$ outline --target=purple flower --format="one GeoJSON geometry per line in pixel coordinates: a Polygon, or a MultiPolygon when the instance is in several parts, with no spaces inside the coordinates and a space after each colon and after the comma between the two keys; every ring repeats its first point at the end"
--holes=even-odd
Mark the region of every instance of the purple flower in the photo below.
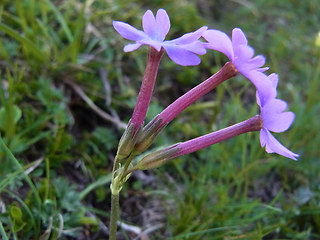
{"type": "Polygon", "coordinates": [[[274,95],[275,90],[267,76],[263,72],[269,68],[261,68],[265,63],[265,56],[259,55],[254,57],[254,49],[248,45],[248,42],[246,36],[240,28],[235,28],[232,32],[232,40],[224,32],[217,30],[213,30],[211,29],[204,32],[203,37],[209,42],[204,46],[207,48],[219,51],[225,54],[229,59],[235,66],[239,72],[251,81],[256,87],[261,100],[263,103],[265,102],[274,95]]]}
{"type": "Polygon", "coordinates": [[[154,48],[159,52],[162,47],[165,49],[168,55],[173,61],[182,66],[197,65],[201,62],[201,59],[195,54],[202,55],[206,53],[206,49],[203,44],[199,39],[207,28],[205,26],[192,33],[188,33],[176,39],[168,41],[164,41],[164,40],[170,29],[170,20],[167,12],[163,9],[159,9],[155,18],[151,10],[147,10],[143,17],[142,23],[143,27],[143,31],[137,29],[126,23],[118,21],[113,21],[113,25],[116,31],[123,37],[129,40],[135,41],[137,43],[128,44],[124,47],[124,51],[127,52],[133,51],[137,49],[142,45],[148,45],[154,48]]]}
{"type": "Polygon", "coordinates": [[[276,153],[292,159],[297,160],[296,157],[299,157],[299,155],[292,152],[282,145],[270,132],[270,131],[278,133],[286,131],[290,127],[294,120],[295,116],[293,112],[284,112],[287,108],[287,104],[285,101],[278,99],[274,98],[269,100],[263,105],[259,104],[261,109],[261,116],[263,120],[263,125],[260,131],[260,138],[261,146],[265,148],[268,153],[276,153]]]}

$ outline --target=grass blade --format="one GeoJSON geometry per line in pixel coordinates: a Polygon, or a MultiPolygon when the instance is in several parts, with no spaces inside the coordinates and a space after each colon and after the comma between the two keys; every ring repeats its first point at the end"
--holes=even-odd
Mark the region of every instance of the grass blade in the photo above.
{"type": "Polygon", "coordinates": [[[16,40],[20,42],[29,50],[34,53],[35,56],[40,60],[44,61],[45,59],[43,53],[39,51],[39,49],[28,39],[22,36],[17,32],[10,27],[2,23],[0,23],[0,31],[2,31],[4,32],[16,40]]]}
{"type": "Polygon", "coordinates": [[[55,15],[56,15],[57,19],[61,25],[62,28],[65,33],[67,38],[70,44],[71,43],[72,43],[74,39],[70,30],[63,16],[62,15],[52,2],[48,0],[46,0],[46,2],[50,8],[51,8],[55,15]]]}

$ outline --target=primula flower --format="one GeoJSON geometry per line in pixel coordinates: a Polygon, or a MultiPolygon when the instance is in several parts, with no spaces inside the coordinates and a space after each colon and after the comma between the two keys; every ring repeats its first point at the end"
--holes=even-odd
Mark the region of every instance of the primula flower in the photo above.
{"type": "Polygon", "coordinates": [[[295,116],[293,112],[284,112],[287,108],[287,104],[285,101],[278,99],[274,98],[268,100],[265,104],[260,106],[261,110],[261,116],[263,121],[263,125],[260,131],[260,138],[261,146],[265,148],[268,153],[276,153],[292,159],[297,160],[296,157],[299,157],[299,155],[292,152],[282,145],[270,132],[270,131],[278,133],[286,131],[290,127],[294,120],[295,116]]]}
{"type": "Polygon", "coordinates": [[[136,43],[128,44],[124,47],[124,51],[127,52],[133,51],[137,49],[142,45],[149,45],[159,52],[163,46],[171,60],[182,66],[197,65],[201,62],[201,59],[195,54],[202,55],[206,53],[206,49],[203,44],[199,39],[207,28],[205,26],[192,33],[188,33],[176,39],[168,41],[164,41],[164,40],[170,29],[170,20],[167,12],[163,9],[159,9],[155,18],[151,10],[147,10],[143,17],[142,23],[143,31],[137,29],[126,23],[118,21],[113,21],[113,25],[116,31],[123,37],[129,40],[136,41],[136,43]]]}
{"type": "Polygon", "coordinates": [[[235,28],[232,32],[232,39],[229,38],[228,35],[221,31],[211,29],[204,32],[203,37],[209,42],[204,46],[207,48],[219,51],[225,54],[229,59],[235,66],[239,72],[251,81],[256,87],[259,95],[262,102],[265,102],[274,95],[275,90],[272,85],[268,78],[263,72],[269,68],[261,68],[265,63],[265,56],[259,55],[254,57],[254,49],[248,45],[248,42],[246,36],[240,28],[235,28]]]}

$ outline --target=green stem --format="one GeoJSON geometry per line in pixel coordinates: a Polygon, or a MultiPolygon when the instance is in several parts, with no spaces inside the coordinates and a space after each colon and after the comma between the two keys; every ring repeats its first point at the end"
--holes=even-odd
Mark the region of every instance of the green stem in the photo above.
{"type": "Polygon", "coordinates": [[[47,157],[45,160],[46,166],[46,185],[45,196],[45,200],[48,199],[50,184],[50,161],[47,157]]]}
{"type": "Polygon", "coordinates": [[[3,238],[3,240],[8,240],[8,238],[4,229],[1,220],[0,223],[0,231],[1,235],[3,238]]]}
{"type": "Polygon", "coordinates": [[[119,166],[120,160],[118,156],[118,153],[115,158],[112,172],[114,173],[118,170],[119,166]]]}
{"type": "Polygon", "coordinates": [[[117,226],[117,222],[119,211],[119,194],[112,194],[111,201],[111,209],[110,222],[110,226],[109,230],[110,230],[109,236],[109,240],[116,240],[117,226]]]}
{"type": "Polygon", "coordinates": [[[134,152],[133,154],[132,152],[129,157],[127,159],[124,167],[123,168],[122,173],[121,171],[121,176],[120,180],[124,179],[125,178],[127,174],[126,175],[127,170],[130,165],[130,164],[135,156],[134,152]]]}

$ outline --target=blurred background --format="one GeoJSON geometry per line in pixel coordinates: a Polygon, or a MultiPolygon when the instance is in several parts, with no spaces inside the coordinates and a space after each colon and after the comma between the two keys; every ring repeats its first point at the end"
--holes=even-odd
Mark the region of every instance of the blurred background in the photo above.
{"type": "MultiPolygon", "coordinates": [[[[124,224],[119,230],[119,239],[320,239],[320,144],[320,104],[319,84],[320,76],[320,9],[318,0],[226,0],[159,0],[155,1],[119,0],[0,0],[0,131],[1,135],[0,154],[0,232],[2,239],[107,239],[110,205],[110,174],[119,139],[135,105],[145,66],[148,48],[144,46],[132,53],[123,53],[123,46],[128,43],[112,27],[112,20],[124,21],[142,30],[141,19],[146,10],[166,9],[170,17],[172,27],[166,39],[172,39],[205,25],[210,28],[219,29],[230,35],[233,28],[240,27],[245,32],[252,47],[267,58],[268,74],[275,72],[279,74],[278,97],[288,102],[290,110],[296,114],[295,122],[287,132],[274,135],[289,149],[301,155],[298,162],[273,154],[268,154],[260,147],[259,133],[249,133],[175,160],[159,169],[133,173],[120,195],[121,217],[124,224]]],[[[225,82],[179,115],[158,137],[150,151],[211,132],[247,119],[258,113],[259,109],[255,102],[255,88],[246,78],[238,76],[225,82]]],[[[210,51],[202,58],[202,63],[195,67],[181,67],[172,62],[165,54],[161,62],[153,98],[147,116],[148,121],[178,97],[220,69],[228,59],[219,52],[210,51]]]]}

